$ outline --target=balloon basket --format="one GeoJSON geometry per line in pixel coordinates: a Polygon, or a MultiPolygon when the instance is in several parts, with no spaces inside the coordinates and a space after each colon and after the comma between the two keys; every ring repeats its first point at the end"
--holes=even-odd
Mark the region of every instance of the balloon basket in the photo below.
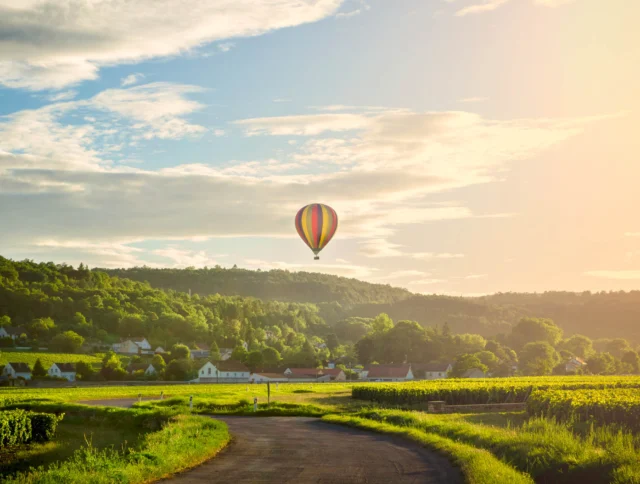
{"type": "Polygon", "coordinates": [[[320,259],[319,256],[315,256],[314,259],[315,260],[319,260],[320,259]]]}

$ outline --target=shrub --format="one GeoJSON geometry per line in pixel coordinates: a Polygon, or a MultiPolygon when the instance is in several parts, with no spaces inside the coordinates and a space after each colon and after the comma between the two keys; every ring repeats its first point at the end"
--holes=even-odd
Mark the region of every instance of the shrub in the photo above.
{"type": "Polygon", "coordinates": [[[58,424],[63,418],[65,414],[58,415],[43,413],[37,413],[31,412],[27,414],[31,424],[31,437],[30,441],[37,442],[45,442],[51,440],[55,434],[58,424]]]}
{"type": "Polygon", "coordinates": [[[31,422],[26,411],[20,410],[15,410],[13,411],[6,411],[0,412],[0,448],[16,445],[28,442],[32,436],[31,427],[31,422]]]}

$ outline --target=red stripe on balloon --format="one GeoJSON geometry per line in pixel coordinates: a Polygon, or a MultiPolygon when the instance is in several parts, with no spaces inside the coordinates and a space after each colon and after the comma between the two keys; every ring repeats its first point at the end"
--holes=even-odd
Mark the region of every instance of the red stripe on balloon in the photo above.
{"type": "Polygon", "coordinates": [[[319,229],[318,231],[319,221],[318,212],[320,208],[318,204],[314,204],[311,208],[312,212],[312,220],[311,237],[314,248],[318,248],[318,239],[319,229]]]}

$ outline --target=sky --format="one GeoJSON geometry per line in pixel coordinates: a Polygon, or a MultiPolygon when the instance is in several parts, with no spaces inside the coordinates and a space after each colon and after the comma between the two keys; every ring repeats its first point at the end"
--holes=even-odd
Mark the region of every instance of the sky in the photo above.
{"type": "Polygon", "coordinates": [[[469,296],[514,291],[640,289],[640,35],[640,2],[633,0],[176,0],[0,0],[0,254],[4,257],[103,267],[237,267],[322,272],[404,287],[416,292],[469,296]],[[338,232],[316,261],[293,227],[298,208],[317,201],[332,206],[339,215],[338,232]]]}

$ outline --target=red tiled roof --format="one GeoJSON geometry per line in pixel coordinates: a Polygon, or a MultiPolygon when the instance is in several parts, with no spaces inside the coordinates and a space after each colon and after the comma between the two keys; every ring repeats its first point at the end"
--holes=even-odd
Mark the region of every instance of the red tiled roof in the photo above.
{"type": "Polygon", "coordinates": [[[334,376],[338,376],[343,370],[339,368],[334,368],[332,369],[323,369],[319,370],[322,374],[327,375],[334,376]]]}
{"type": "Polygon", "coordinates": [[[406,377],[410,369],[410,365],[399,365],[395,366],[391,365],[371,365],[368,373],[366,378],[402,378],[406,377]]]}

